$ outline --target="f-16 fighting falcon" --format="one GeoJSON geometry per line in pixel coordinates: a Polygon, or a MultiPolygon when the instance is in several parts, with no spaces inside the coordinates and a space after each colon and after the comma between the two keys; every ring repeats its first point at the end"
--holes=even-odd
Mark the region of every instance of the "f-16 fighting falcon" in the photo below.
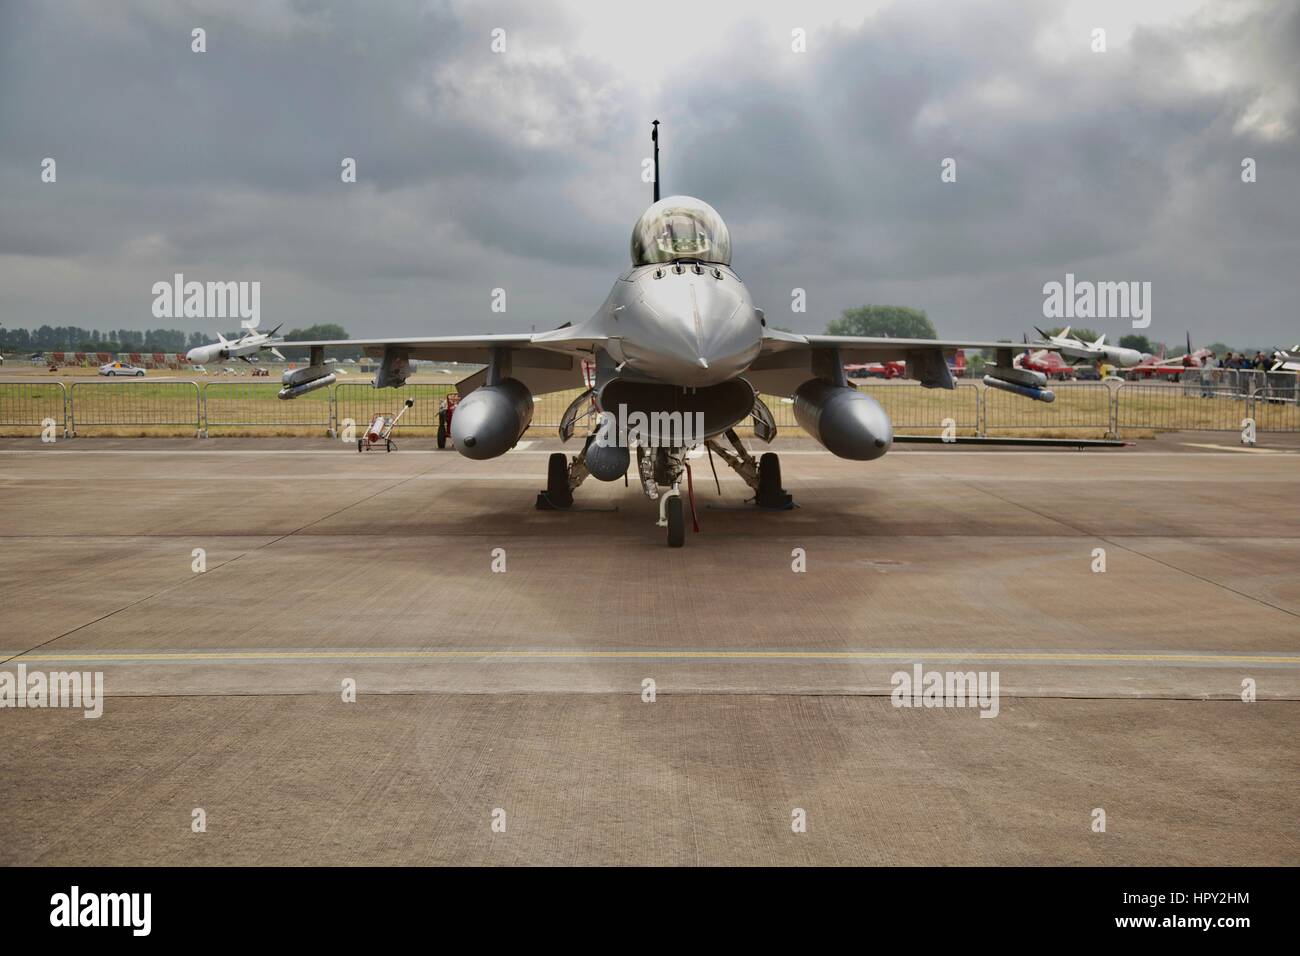
{"type": "Polygon", "coordinates": [[[894,438],[890,419],[879,403],[847,382],[845,363],[902,362],[907,375],[927,387],[955,388],[948,363],[957,349],[995,349],[996,364],[986,367],[985,384],[1049,403],[1054,397],[1041,373],[1013,366],[1014,344],[796,334],[771,329],[732,266],[732,241],[726,225],[711,205],[690,196],[660,197],[658,120],[654,123],[654,201],[635,224],[631,238],[631,263],[592,317],[541,333],[283,342],[279,346],[310,347],[310,365],[285,372],[280,398],[290,399],[335,381],[323,357],[327,348],[360,348],[381,362],[372,386],[397,389],[409,378],[411,359],[482,364],[484,368],[456,385],[461,398],[452,418],[451,437],[455,449],[472,460],[492,459],[512,449],[531,423],[535,395],[577,388],[584,390],[564,413],[559,435],[568,442],[581,416],[616,416],[620,425],[598,440],[599,428],[571,458],[560,452],[550,455],[546,488],[537,498],[538,508],[564,510],[573,506],[574,492],[588,476],[609,482],[626,476],[633,453],[644,494],[659,505],[659,526],[666,527],[669,546],[680,547],[686,542],[682,490],[689,452],[703,445],[733,468],[753,490],[756,507],[783,510],[793,503],[782,487],[779,457],[769,451],[756,460],[734,429],[752,414],[756,438],[769,443],[776,435],[775,421],[760,394],[792,398],[797,422],[818,442],[838,457],[867,462],[888,453],[894,438]],[[668,431],[643,428],[635,423],[673,422],[668,431]]]}

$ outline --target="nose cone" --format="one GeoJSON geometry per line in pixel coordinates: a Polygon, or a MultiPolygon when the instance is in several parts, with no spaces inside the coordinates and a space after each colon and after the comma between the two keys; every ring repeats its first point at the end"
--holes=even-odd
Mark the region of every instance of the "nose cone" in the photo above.
{"type": "Polygon", "coordinates": [[[1130,349],[1124,349],[1119,352],[1117,357],[1121,366],[1127,368],[1133,367],[1141,363],[1142,357],[1140,353],[1136,350],[1130,349]]]}
{"type": "Polygon", "coordinates": [[[638,282],[638,295],[628,318],[636,322],[637,334],[624,339],[625,358],[638,371],[663,381],[691,387],[702,387],[727,381],[740,375],[757,356],[761,342],[761,325],[744,285],[730,272],[722,272],[719,279],[710,267],[701,267],[701,273],[686,265],[679,274],[667,265],[655,272],[647,272],[638,282]]]}

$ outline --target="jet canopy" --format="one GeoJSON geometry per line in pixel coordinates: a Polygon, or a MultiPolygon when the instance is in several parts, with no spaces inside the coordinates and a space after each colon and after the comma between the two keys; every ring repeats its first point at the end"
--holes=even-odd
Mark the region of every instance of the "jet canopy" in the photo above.
{"type": "Polygon", "coordinates": [[[731,246],[729,232],[718,213],[707,203],[689,196],[671,196],[654,203],[641,217],[634,228],[631,240],[631,256],[634,265],[639,266],[685,259],[728,265],[731,261],[731,246]]]}

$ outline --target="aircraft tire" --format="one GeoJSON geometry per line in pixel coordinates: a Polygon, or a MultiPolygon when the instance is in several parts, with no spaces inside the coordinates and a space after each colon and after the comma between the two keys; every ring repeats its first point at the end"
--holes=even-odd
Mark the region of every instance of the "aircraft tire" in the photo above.
{"type": "Polygon", "coordinates": [[[667,541],[669,547],[674,548],[684,547],[685,541],[685,529],[683,503],[680,496],[674,495],[666,501],[667,541]]]}
{"type": "Polygon", "coordinates": [[[779,457],[776,453],[768,452],[760,456],[759,469],[759,487],[757,493],[757,500],[760,505],[770,506],[780,498],[782,493],[781,472],[779,457]]]}
{"type": "Polygon", "coordinates": [[[554,508],[569,508],[573,502],[572,492],[568,483],[568,465],[566,456],[562,453],[557,452],[551,454],[548,460],[547,489],[547,497],[554,508]]]}

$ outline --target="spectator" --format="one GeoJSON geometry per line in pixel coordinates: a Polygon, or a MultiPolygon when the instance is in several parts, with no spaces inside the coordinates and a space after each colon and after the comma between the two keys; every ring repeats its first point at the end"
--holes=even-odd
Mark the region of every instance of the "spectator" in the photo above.
{"type": "Polygon", "coordinates": [[[1214,352],[1210,351],[1202,364],[1200,376],[1201,380],[1201,398],[1213,398],[1213,382],[1215,375],[1215,370],[1219,364],[1214,352]]]}

